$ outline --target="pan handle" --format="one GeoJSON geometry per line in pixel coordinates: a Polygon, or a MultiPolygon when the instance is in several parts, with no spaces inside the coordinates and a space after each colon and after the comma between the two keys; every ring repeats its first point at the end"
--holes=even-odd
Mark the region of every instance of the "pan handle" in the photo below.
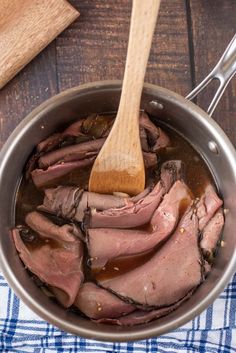
{"type": "Polygon", "coordinates": [[[219,61],[214,68],[204,80],[191,92],[185,98],[191,100],[195,97],[214,79],[218,79],[220,82],[219,86],[206,112],[211,116],[213,113],[216,107],[228,84],[236,72],[236,34],[235,34],[219,61]]]}

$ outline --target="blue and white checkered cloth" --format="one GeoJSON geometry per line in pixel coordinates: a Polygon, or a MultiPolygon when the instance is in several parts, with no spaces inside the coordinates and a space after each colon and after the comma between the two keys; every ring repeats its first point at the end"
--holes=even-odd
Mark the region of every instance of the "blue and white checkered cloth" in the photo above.
{"type": "Polygon", "coordinates": [[[52,353],[56,352],[67,353],[74,353],[78,352],[83,353],[123,353],[127,352],[142,353],[176,353],[190,353],[194,352],[207,353],[231,353],[236,352],[236,274],[232,281],[216,301],[204,312],[198,317],[184,326],[172,332],[156,338],[128,343],[119,343],[99,342],[74,336],[66,333],[49,324],[41,319],[19,300],[8,286],[4,278],[0,274],[0,353],[52,353]]]}

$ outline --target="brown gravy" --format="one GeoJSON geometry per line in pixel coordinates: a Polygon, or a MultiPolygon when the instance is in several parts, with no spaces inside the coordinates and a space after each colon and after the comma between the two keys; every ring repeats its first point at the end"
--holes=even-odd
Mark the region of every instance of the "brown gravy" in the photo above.
{"type": "MultiPolygon", "coordinates": [[[[168,135],[171,141],[171,147],[164,149],[158,154],[159,160],[159,165],[168,160],[177,159],[181,160],[186,165],[185,176],[185,181],[191,190],[195,198],[200,197],[205,187],[209,183],[214,183],[212,176],[206,164],[202,158],[187,141],[170,128],[162,127],[163,129],[168,135]]],[[[100,269],[96,271],[92,272],[87,264],[89,259],[87,255],[84,262],[85,264],[85,276],[87,280],[95,279],[108,279],[119,275],[137,267],[143,264],[151,258],[157,249],[155,248],[150,251],[139,255],[120,258],[106,264],[105,269],[100,269]]],[[[16,205],[16,224],[25,224],[24,219],[26,214],[36,209],[36,206],[42,203],[43,199],[43,192],[36,189],[32,181],[26,181],[24,177],[23,177],[18,190],[16,205]]],[[[87,189],[91,167],[88,167],[81,170],[71,172],[65,177],[58,179],[57,182],[49,186],[66,185],[76,186],[78,185],[82,188],[87,189]]],[[[137,229],[147,230],[146,231],[150,229],[149,223],[137,229]]],[[[179,213],[183,214],[187,206],[184,202],[179,213]]],[[[38,244],[31,244],[30,247],[43,245],[41,239],[38,244]]],[[[158,173],[156,173],[156,182],[158,179],[158,173]]],[[[150,176],[151,175],[146,175],[146,181],[150,176]]],[[[155,175],[152,170],[151,177],[155,175]]]]}
{"type": "Polygon", "coordinates": [[[148,261],[155,253],[157,249],[156,247],[151,250],[137,255],[133,255],[129,256],[121,257],[117,259],[109,261],[103,269],[101,269],[90,271],[92,272],[92,276],[97,280],[108,280],[108,279],[116,277],[126,272],[134,269],[138,267],[148,261]]]}

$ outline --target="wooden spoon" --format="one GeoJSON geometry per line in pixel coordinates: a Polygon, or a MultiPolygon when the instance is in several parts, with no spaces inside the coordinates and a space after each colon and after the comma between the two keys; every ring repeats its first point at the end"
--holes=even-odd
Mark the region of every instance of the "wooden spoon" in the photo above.
{"type": "Polygon", "coordinates": [[[130,30],[127,56],[126,61],[124,77],[120,102],[117,115],[113,126],[108,137],[96,159],[91,172],[89,183],[89,190],[94,192],[103,193],[111,193],[117,191],[124,192],[133,195],[137,194],[143,190],[145,186],[145,174],[143,158],[139,134],[139,115],[140,103],[147,63],[159,8],[160,0],[133,0],[130,30]]]}

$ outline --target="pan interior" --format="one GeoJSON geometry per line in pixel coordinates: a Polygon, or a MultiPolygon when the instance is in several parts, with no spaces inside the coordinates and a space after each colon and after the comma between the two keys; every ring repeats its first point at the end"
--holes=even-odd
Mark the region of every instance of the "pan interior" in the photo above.
{"type": "Polygon", "coordinates": [[[236,211],[234,197],[236,181],[236,168],[235,155],[232,147],[223,133],[205,113],[182,98],[166,90],[150,85],[146,85],[143,93],[141,107],[149,113],[157,123],[167,125],[183,136],[197,151],[205,160],[214,178],[224,202],[224,207],[229,210],[227,217],[223,235],[226,246],[220,250],[211,273],[207,279],[187,302],[171,314],[148,324],[131,327],[117,327],[106,325],[98,325],[71,312],[67,312],[42,294],[40,290],[29,277],[22,265],[17,255],[9,234],[9,229],[14,226],[14,209],[17,187],[22,174],[23,166],[37,143],[52,133],[73,121],[79,116],[84,117],[94,112],[112,112],[117,110],[120,96],[120,83],[103,83],[84,86],[70,90],[48,101],[31,113],[18,127],[13,133],[1,153],[0,176],[0,208],[1,220],[0,227],[1,265],[6,278],[13,289],[35,312],[45,319],[68,332],[91,338],[109,341],[125,341],[141,339],[159,335],[174,329],[192,319],[210,304],[223,289],[233,274],[233,269],[235,265],[235,248],[236,238],[232,236],[232,231],[236,226],[236,220],[233,216],[236,211]],[[212,152],[209,148],[209,142],[215,142],[217,146],[217,153],[212,152]]]}

